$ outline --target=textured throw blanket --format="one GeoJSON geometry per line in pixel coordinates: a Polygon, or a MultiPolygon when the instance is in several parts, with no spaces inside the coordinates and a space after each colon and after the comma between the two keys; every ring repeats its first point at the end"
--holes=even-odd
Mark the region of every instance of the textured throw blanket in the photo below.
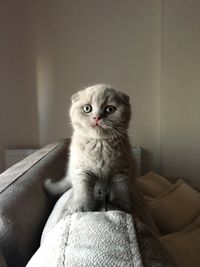
{"type": "Polygon", "coordinates": [[[101,211],[91,212],[69,213],[67,206],[71,199],[72,195],[70,189],[59,198],[44,228],[41,240],[41,246],[33,256],[27,265],[29,267],[98,267],[159,267],[172,267],[176,266],[167,251],[152,233],[148,229],[144,224],[137,220],[133,219],[131,215],[119,210],[109,203],[98,206],[101,211]]]}
{"type": "Polygon", "coordinates": [[[124,267],[133,266],[138,267],[143,266],[137,242],[132,216],[126,213],[119,211],[110,211],[106,212],[89,212],[83,213],[65,214],[65,218],[62,218],[46,236],[41,246],[29,262],[27,266],[30,267],[36,267],[55,266],[62,267],[70,266],[74,267],[85,266],[91,267],[92,266],[115,266],[124,267]]]}
{"type": "Polygon", "coordinates": [[[139,267],[143,266],[141,257],[137,241],[134,223],[131,215],[122,211],[117,210],[93,212],[86,212],[68,213],[67,206],[71,198],[71,193],[69,190],[58,200],[47,222],[42,235],[41,246],[33,256],[26,267],[79,267],[86,266],[90,267],[95,266],[104,266],[106,267],[111,266],[128,267],[130,266],[139,267]]]}

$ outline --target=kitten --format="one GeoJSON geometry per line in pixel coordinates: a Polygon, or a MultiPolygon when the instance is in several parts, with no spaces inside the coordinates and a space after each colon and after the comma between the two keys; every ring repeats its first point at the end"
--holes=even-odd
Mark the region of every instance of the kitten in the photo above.
{"type": "Polygon", "coordinates": [[[78,92],[72,96],[72,104],[70,110],[70,116],[74,132],[72,138],[70,148],[70,156],[66,176],[59,183],[53,183],[49,180],[46,181],[45,186],[48,191],[53,194],[61,194],[71,187],[73,190],[73,198],[68,208],[71,212],[86,211],[92,211],[95,207],[95,201],[94,190],[100,187],[104,194],[107,194],[110,202],[117,205],[125,211],[132,212],[134,206],[135,211],[140,213],[142,200],[138,192],[130,190],[132,188],[131,181],[133,178],[133,159],[127,131],[131,114],[131,109],[128,96],[121,92],[114,89],[107,85],[99,84],[87,88],[78,92]]]}

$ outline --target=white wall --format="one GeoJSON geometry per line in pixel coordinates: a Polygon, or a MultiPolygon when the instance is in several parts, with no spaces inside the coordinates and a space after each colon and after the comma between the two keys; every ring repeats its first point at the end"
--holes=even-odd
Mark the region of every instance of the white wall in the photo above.
{"type": "Polygon", "coordinates": [[[161,166],[163,174],[167,176],[175,176],[184,177],[194,181],[200,185],[200,1],[194,0],[175,0],[171,1],[165,0],[163,8],[163,55],[162,88],[162,99],[161,103],[162,111],[162,140],[161,144],[162,158],[161,166]]]}
{"type": "Polygon", "coordinates": [[[5,163],[4,160],[4,150],[8,148],[19,147],[36,147],[38,143],[37,107],[36,96],[35,71],[34,58],[35,54],[32,45],[32,38],[29,25],[28,15],[26,12],[26,1],[21,0],[17,1],[6,0],[2,0],[0,10],[0,172],[4,170],[5,163]]]}
{"type": "Polygon", "coordinates": [[[124,1],[108,0],[97,1],[91,0],[77,1],[58,0],[60,1],[34,1],[35,19],[35,33],[37,57],[39,107],[41,111],[40,128],[40,143],[43,145],[58,138],[72,135],[66,120],[66,116],[72,94],[84,86],[95,83],[102,82],[110,84],[124,91],[130,95],[133,108],[133,115],[130,130],[133,145],[139,145],[145,148],[144,161],[144,171],[153,168],[159,170],[160,146],[160,72],[161,8],[160,1],[156,0],[147,1],[143,0],[138,1],[128,0],[124,1]]]}

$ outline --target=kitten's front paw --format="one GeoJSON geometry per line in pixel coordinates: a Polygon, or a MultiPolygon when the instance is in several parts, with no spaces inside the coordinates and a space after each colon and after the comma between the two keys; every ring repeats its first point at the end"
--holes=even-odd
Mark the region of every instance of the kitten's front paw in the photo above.
{"type": "Polygon", "coordinates": [[[92,200],[91,202],[87,201],[86,202],[80,201],[75,201],[73,202],[69,205],[68,209],[71,213],[78,212],[84,212],[93,211],[95,206],[95,204],[92,200]]]}

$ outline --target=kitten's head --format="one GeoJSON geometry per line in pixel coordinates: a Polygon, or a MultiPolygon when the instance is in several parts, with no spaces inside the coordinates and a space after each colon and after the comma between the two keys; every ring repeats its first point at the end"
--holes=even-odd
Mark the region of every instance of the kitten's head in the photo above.
{"type": "Polygon", "coordinates": [[[72,104],[70,110],[70,115],[72,124],[74,129],[86,134],[87,136],[95,138],[100,138],[119,137],[126,133],[128,126],[130,118],[130,110],[129,97],[123,93],[118,91],[107,85],[102,84],[98,84],[87,88],[78,92],[72,96],[72,104]]]}

